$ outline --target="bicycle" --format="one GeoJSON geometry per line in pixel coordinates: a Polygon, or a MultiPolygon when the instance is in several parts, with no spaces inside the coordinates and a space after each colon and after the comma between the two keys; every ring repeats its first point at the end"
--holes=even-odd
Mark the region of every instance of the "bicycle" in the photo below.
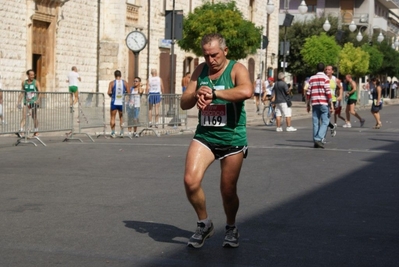
{"type": "Polygon", "coordinates": [[[262,117],[263,121],[266,126],[270,126],[274,124],[276,120],[276,115],[275,108],[271,101],[269,101],[269,105],[267,106],[265,105],[262,113],[262,117]]]}

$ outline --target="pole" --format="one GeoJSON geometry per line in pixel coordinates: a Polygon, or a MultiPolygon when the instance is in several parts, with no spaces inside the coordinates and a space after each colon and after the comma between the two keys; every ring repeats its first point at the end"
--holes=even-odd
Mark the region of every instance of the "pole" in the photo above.
{"type": "Polygon", "coordinates": [[[283,51],[283,72],[285,75],[286,57],[286,36],[287,28],[288,27],[284,26],[284,36],[283,51]]]}
{"type": "MultiPolygon", "coordinates": [[[[174,94],[175,93],[174,82],[175,75],[174,70],[174,59],[175,31],[175,0],[173,0],[172,14],[171,29],[172,30],[171,35],[171,45],[170,64],[170,94],[174,94]]],[[[167,113],[168,116],[172,116],[176,114],[175,113],[173,106],[174,102],[169,96],[169,109],[167,113]]]]}
{"type": "Polygon", "coordinates": [[[138,64],[139,52],[133,52],[134,54],[134,78],[137,77],[138,77],[138,64]]]}
{"type": "MultiPolygon", "coordinates": [[[[268,59],[267,61],[268,55],[268,45],[265,50],[265,78],[268,77],[268,63],[267,65],[268,59]]],[[[266,29],[266,36],[269,37],[269,26],[270,14],[267,14],[266,24],[267,22],[266,29]]]]}
{"type": "Polygon", "coordinates": [[[263,40],[263,34],[261,34],[261,39],[260,50],[259,63],[259,67],[260,79],[262,80],[263,75],[262,60],[262,56],[263,40]]]}

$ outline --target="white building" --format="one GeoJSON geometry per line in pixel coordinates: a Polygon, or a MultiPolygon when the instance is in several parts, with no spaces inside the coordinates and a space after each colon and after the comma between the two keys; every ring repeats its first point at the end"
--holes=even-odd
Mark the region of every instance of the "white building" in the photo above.
{"type": "MultiPolygon", "coordinates": [[[[133,30],[141,30],[149,40],[146,48],[139,55],[138,73],[145,84],[151,68],[156,68],[163,79],[167,92],[171,92],[170,87],[170,48],[164,40],[165,18],[165,11],[172,9],[172,1],[160,0],[15,0],[0,2],[0,38],[2,42],[0,49],[0,75],[2,79],[3,89],[20,89],[21,82],[25,77],[26,70],[31,68],[36,71],[37,77],[45,91],[58,92],[67,92],[66,76],[72,66],[76,66],[82,78],[79,88],[83,91],[105,92],[109,81],[113,79],[113,72],[117,69],[121,70],[124,77],[131,85],[135,70],[134,55],[125,44],[126,35],[133,30]]],[[[261,54],[251,55],[241,61],[247,66],[253,80],[263,65],[270,69],[270,75],[276,75],[273,71],[277,66],[277,61],[273,55],[277,55],[278,31],[278,0],[273,0],[276,10],[268,19],[270,25],[266,25],[266,0],[235,1],[246,19],[251,20],[255,25],[264,27],[264,34],[269,31],[269,48],[261,54]]],[[[203,60],[193,54],[182,51],[175,45],[176,66],[175,93],[181,93],[180,81],[184,73],[192,70],[203,60]]],[[[175,0],[175,10],[182,10],[185,16],[204,2],[201,0],[175,0]]]]}

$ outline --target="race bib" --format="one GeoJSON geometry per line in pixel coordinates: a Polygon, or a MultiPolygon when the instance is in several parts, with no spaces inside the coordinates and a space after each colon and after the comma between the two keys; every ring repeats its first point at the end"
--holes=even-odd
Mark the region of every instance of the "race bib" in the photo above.
{"type": "Polygon", "coordinates": [[[27,92],[26,95],[26,99],[27,101],[31,101],[36,95],[36,92],[27,92]]]}
{"type": "Polygon", "coordinates": [[[117,81],[117,85],[115,91],[115,98],[114,105],[122,105],[123,103],[123,92],[122,85],[120,81],[117,81]]]}
{"type": "Polygon", "coordinates": [[[225,104],[209,104],[205,109],[201,111],[201,126],[220,127],[224,127],[227,123],[227,109],[225,104]]]}

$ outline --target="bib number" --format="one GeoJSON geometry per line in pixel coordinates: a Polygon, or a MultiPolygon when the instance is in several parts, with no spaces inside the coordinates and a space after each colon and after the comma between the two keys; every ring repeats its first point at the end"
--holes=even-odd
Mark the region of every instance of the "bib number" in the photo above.
{"type": "Polygon", "coordinates": [[[26,95],[26,100],[28,101],[32,101],[33,99],[36,95],[36,93],[34,92],[27,92],[26,95]]]}
{"type": "Polygon", "coordinates": [[[227,112],[226,105],[224,104],[211,104],[206,107],[201,113],[201,126],[220,127],[224,127],[227,123],[227,112]]]}

